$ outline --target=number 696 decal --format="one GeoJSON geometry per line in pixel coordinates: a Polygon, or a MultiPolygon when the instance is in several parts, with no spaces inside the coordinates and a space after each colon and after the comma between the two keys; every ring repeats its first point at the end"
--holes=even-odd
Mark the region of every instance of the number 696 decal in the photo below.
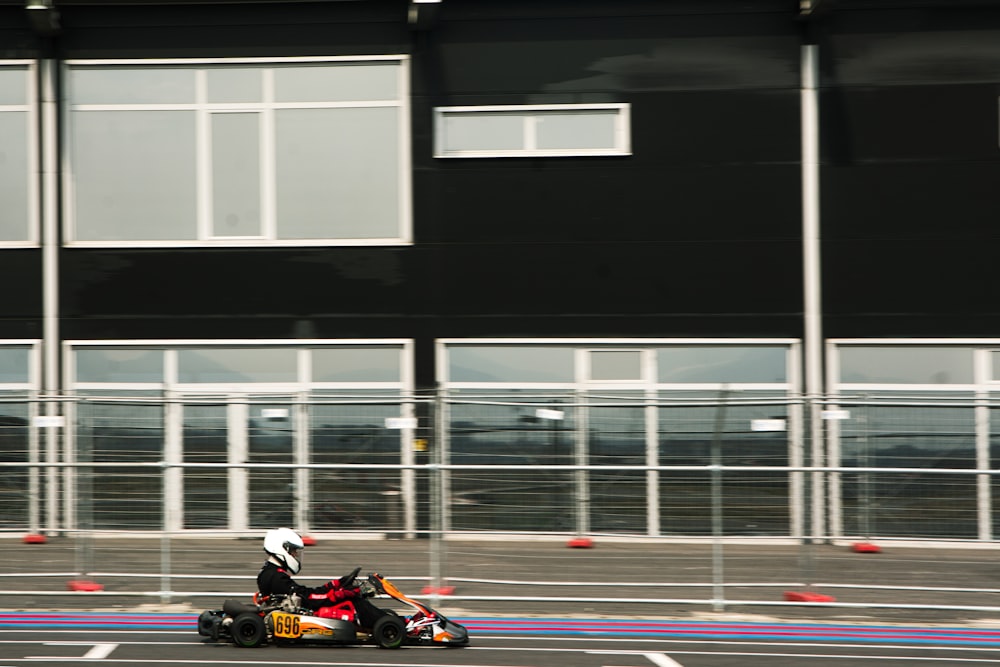
{"type": "Polygon", "coordinates": [[[300,619],[298,615],[276,612],[272,614],[274,626],[274,635],[278,637],[291,638],[295,638],[299,637],[301,632],[300,625],[300,619]]]}

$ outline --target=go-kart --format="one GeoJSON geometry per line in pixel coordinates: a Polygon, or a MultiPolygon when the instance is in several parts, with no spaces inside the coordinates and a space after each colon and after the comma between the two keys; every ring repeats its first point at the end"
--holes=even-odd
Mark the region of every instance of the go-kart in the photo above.
{"type": "MultiPolygon", "coordinates": [[[[354,604],[348,599],[316,612],[301,606],[301,600],[297,595],[261,597],[255,594],[253,604],[232,600],[225,600],[222,610],[208,610],[201,613],[198,620],[198,633],[214,641],[229,640],[239,647],[252,648],[267,644],[322,643],[341,644],[374,643],[378,648],[395,649],[405,644],[461,647],[469,643],[468,630],[426,605],[404,595],[394,584],[377,573],[371,573],[360,588],[364,596],[386,595],[411,607],[415,613],[404,617],[389,609],[375,623],[373,628],[361,628],[354,604]]],[[[361,567],[339,579],[342,587],[354,588],[361,567]]]]}

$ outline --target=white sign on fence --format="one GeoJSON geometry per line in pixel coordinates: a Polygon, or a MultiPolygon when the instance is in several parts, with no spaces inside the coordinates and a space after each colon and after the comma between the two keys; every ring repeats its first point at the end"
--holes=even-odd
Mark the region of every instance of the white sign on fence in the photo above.
{"type": "Polygon", "coordinates": [[[417,428],[417,418],[407,417],[394,417],[385,419],[385,428],[393,430],[409,429],[413,429],[417,428]]]}
{"type": "Polygon", "coordinates": [[[786,430],[786,421],[783,419],[753,419],[751,422],[751,430],[761,432],[777,432],[786,430]]]}

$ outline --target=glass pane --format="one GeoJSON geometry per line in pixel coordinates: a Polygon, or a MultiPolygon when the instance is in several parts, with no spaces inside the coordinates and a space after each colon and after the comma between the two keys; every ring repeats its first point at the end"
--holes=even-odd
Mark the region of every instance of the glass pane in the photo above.
{"type": "Polygon", "coordinates": [[[118,349],[104,348],[90,348],[75,350],[76,370],[76,382],[163,382],[163,351],[135,348],[122,348],[118,349]]]}
{"type": "MultiPolygon", "coordinates": [[[[589,464],[605,466],[636,466],[646,464],[646,440],[645,407],[642,392],[601,392],[590,399],[602,405],[590,407],[588,412],[589,464]],[[607,405],[618,401],[621,405],[607,405]]],[[[591,526],[594,531],[616,533],[646,533],[646,504],[645,471],[608,470],[591,472],[589,478],[591,505],[591,526]]]]}
{"type": "MultiPolygon", "coordinates": [[[[362,403],[324,399],[317,396],[311,408],[310,420],[311,464],[399,464],[401,454],[400,431],[385,429],[385,418],[400,416],[400,407],[397,400],[384,404],[362,403]]],[[[319,469],[312,472],[311,499],[311,526],[318,529],[337,530],[362,529],[391,530],[402,528],[402,510],[400,504],[401,473],[397,470],[379,469],[363,470],[319,469]]]]}
{"type": "Polygon", "coordinates": [[[507,112],[503,113],[481,112],[448,112],[443,116],[444,136],[444,152],[488,150],[522,150],[524,146],[524,118],[522,114],[507,112]]]}
{"type": "Polygon", "coordinates": [[[640,380],[642,375],[641,362],[641,353],[637,351],[591,351],[590,356],[590,379],[595,381],[606,380],[640,380]]]}
{"type": "Polygon", "coordinates": [[[783,383],[787,381],[786,348],[757,346],[745,347],[716,346],[712,347],[666,347],[657,349],[659,383],[709,382],[714,383],[783,383]]]}
{"type": "Polygon", "coordinates": [[[401,360],[400,349],[392,347],[378,348],[368,348],[353,347],[349,348],[324,348],[312,350],[312,382],[399,382],[401,377],[401,360]]]}
{"type": "MultiPolygon", "coordinates": [[[[469,465],[572,465],[575,461],[575,451],[580,413],[573,396],[565,393],[532,392],[531,398],[523,398],[518,391],[494,392],[461,392],[460,396],[470,398],[468,403],[457,401],[450,405],[448,430],[450,463],[469,465]]],[[[458,530],[570,531],[576,527],[574,472],[559,470],[455,470],[450,475],[452,499],[452,526],[458,530]]]]}
{"type": "Polygon", "coordinates": [[[289,348],[206,348],[204,349],[183,349],[178,351],[178,374],[180,383],[232,383],[255,382],[293,382],[297,380],[297,350],[289,348]]]}
{"type": "Polygon", "coordinates": [[[261,232],[260,181],[260,138],[259,113],[218,113],[212,115],[212,186],[213,208],[213,234],[218,237],[233,236],[259,236],[261,232]]]}
{"type": "Polygon", "coordinates": [[[0,352],[0,383],[13,383],[24,384],[30,382],[30,370],[29,366],[30,356],[30,347],[1,347],[0,352]]]}
{"type": "Polygon", "coordinates": [[[103,111],[99,112],[78,112],[73,115],[72,134],[75,210],[75,239],[80,240],[180,240],[196,238],[196,186],[195,113],[183,111],[103,111]]]}
{"type": "Polygon", "coordinates": [[[288,404],[253,404],[249,405],[248,444],[248,463],[268,464],[273,467],[249,470],[249,522],[251,527],[262,528],[294,524],[294,470],[288,467],[293,463],[293,445],[292,406],[288,404]]]}
{"type": "Polygon", "coordinates": [[[574,349],[567,347],[525,347],[503,346],[493,347],[456,346],[447,348],[450,382],[572,382],[574,378],[574,349]]]}
{"type": "Polygon", "coordinates": [[[576,112],[544,112],[536,114],[536,133],[537,147],[541,149],[611,149],[616,147],[615,120],[618,114],[616,111],[589,110],[576,112]]]}
{"type": "MultiPolygon", "coordinates": [[[[28,526],[29,481],[31,473],[27,467],[4,468],[4,472],[0,477],[0,507],[4,508],[0,515],[0,530],[27,530],[28,526]]],[[[3,401],[0,405],[0,462],[11,463],[25,463],[29,461],[29,437],[28,418],[29,412],[27,404],[3,401]]],[[[0,361],[4,357],[0,351],[0,361]]]]}
{"type": "Polygon", "coordinates": [[[29,237],[29,197],[28,186],[29,170],[28,161],[29,149],[28,116],[27,112],[0,112],[0,241],[23,241],[29,237]]]}
{"type": "Polygon", "coordinates": [[[884,473],[841,473],[844,525],[846,533],[865,536],[882,535],[931,538],[936,537],[973,538],[977,535],[976,475],[934,474],[934,469],[974,469],[976,465],[976,416],[972,393],[962,393],[945,398],[915,392],[887,397],[872,396],[868,405],[841,405],[850,411],[851,418],[840,422],[841,465],[887,469],[884,473]],[[914,468],[927,469],[927,473],[913,474],[914,468]],[[893,472],[891,468],[905,468],[908,472],[893,472]]]}
{"type": "Polygon", "coordinates": [[[217,67],[206,70],[208,103],[247,103],[258,102],[262,100],[262,69],[251,67],[217,67]]]}
{"type": "MultiPolygon", "coordinates": [[[[223,468],[185,468],[183,472],[184,528],[225,528],[228,523],[228,471],[223,468]]],[[[226,463],[228,459],[228,443],[227,404],[201,404],[183,405],[183,433],[182,442],[184,463],[226,463]]]]}
{"type": "Polygon", "coordinates": [[[28,70],[23,67],[0,67],[0,104],[5,105],[22,105],[28,103],[27,89],[28,79],[28,70]]]}
{"type": "Polygon", "coordinates": [[[400,236],[400,163],[397,108],[357,109],[359,108],[285,110],[277,112],[276,147],[278,235],[281,239],[396,238],[400,236]]]}
{"type": "Polygon", "coordinates": [[[195,69],[185,68],[159,67],[125,67],[117,68],[105,65],[92,67],[75,66],[70,70],[69,79],[71,103],[75,105],[90,104],[168,104],[191,103],[196,101],[195,69]]]}
{"type": "MultiPolygon", "coordinates": [[[[659,464],[663,465],[694,466],[715,464],[738,466],[789,465],[789,435],[786,406],[763,401],[775,395],[767,392],[739,392],[739,403],[722,404],[723,395],[716,391],[700,392],[661,392],[658,413],[659,464]],[[785,420],[785,431],[756,431],[753,427],[755,420],[785,420]],[[758,404],[751,403],[757,396],[763,400],[758,404]],[[684,404],[697,401],[704,405],[684,404]]],[[[789,472],[749,471],[724,472],[721,481],[721,497],[724,535],[788,535],[790,517],[789,472]]],[[[710,473],[698,471],[665,471],[660,473],[660,500],[661,530],[664,535],[710,535],[712,530],[709,513],[713,502],[710,473]]]]}
{"type": "Polygon", "coordinates": [[[159,403],[117,401],[113,402],[86,401],[79,404],[76,433],[77,457],[80,463],[94,462],[120,464],[109,467],[93,468],[81,467],[77,476],[78,516],[80,528],[162,530],[163,471],[158,467],[136,467],[136,463],[155,463],[163,460],[164,432],[163,406],[159,403]]]}
{"type": "Polygon", "coordinates": [[[1000,381],[1000,351],[993,351],[990,356],[992,363],[992,371],[991,380],[996,382],[1000,381]]]}
{"type": "Polygon", "coordinates": [[[971,348],[924,347],[912,346],[878,346],[866,347],[840,346],[840,381],[844,383],[923,383],[932,384],[973,383],[973,352],[971,348]]]}
{"type": "Polygon", "coordinates": [[[341,64],[319,63],[311,65],[276,67],[274,71],[276,102],[325,102],[395,100],[399,98],[398,83],[400,63],[349,63],[341,64]]]}

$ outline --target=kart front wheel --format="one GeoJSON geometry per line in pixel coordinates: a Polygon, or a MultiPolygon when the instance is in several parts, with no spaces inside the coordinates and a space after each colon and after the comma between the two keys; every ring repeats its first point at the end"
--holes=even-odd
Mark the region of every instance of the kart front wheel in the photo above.
{"type": "Polygon", "coordinates": [[[387,649],[396,649],[401,646],[405,638],[405,626],[403,621],[399,616],[393,615],[384,615],[378,619],[374,625],[372,636],[374,641],[378,648],[387,649]]]}
{"type": "Polygon", "coordinates": [[[243,613],[235,618],[230,628],[230,632],[233,640],[236,645],[243,648],[254,648],[263,644],[266,642],[266,630],[263,619],[257,614],[253,613],[243,613]]]}

